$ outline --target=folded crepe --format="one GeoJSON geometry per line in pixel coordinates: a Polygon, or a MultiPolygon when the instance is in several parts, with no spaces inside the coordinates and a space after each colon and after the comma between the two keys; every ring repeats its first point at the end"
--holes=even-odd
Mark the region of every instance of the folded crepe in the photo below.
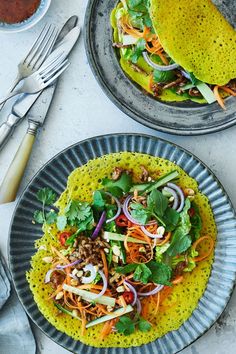
{"type": "Polygon", "coordinates": [[[186,70],[194,74],[196,78],[206,83],[223,86],[236,77],[236,32],[214,4],[211,0],[150,0],[150,14],[153,26],[165,51],[175,62],[179,64],[186,70]]]}

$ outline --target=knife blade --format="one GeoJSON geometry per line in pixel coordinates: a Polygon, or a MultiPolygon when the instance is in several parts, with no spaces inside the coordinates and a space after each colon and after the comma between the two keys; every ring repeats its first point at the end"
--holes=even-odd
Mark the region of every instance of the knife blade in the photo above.
{"type": "MultiPolygon", "coordinates": [[[[31,95],[24,95],[18,98],[18,99],[13,106],[11,112],[8,116],[5,122],[1,124],[0,129],[0,151],[6,143],[13,132],[15,128],[21,121],[38,98],[40,96],[41,92],[31,95]]],[[[78,39],[80,32],[80,28],[76,25],[78,21],[78,16],[72,16],[66,23],[63,27],[59,34],[59,41],[57,41],[55,45],[54,50],[44,63],[45,64],[49,61],[51,61],[53,57],[58,56],[58,52],[63,52],[65,59],[70,53],[78,39]],[[66,32],[68,33],[63,36],[66,32]],[[75,27],[71,27],[75,25],[75,27]]]]}
{"type": "Polygon", "coordinates": [[[25,136],[5,176],[2,184],[0,188],[0,204],[7,203],[15,200],[17,193],[19,187],[24,174],[25,169],[29,160],[36,134],[39,126],[42,126],[45,120],[53,98],[55,92],[56,86],[56,82],[55,84],[45,89],[40,95],[36,103],[32,107],[29,112],[28,117],[28,128],[25,136]]]}

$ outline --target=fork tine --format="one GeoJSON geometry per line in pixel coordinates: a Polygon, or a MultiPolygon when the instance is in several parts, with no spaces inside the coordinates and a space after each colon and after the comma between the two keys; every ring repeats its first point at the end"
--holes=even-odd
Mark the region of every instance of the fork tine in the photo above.
{"type": "Polygon", "coordinates": [[[50,80],[45,83],[44,82],[44,87],[47,87],[48,86],[56,80],[69,66],[70,65],[70,61],[69,63],[67,59],[66,61],[63,62],[63,64],[62,68],[58,71],[54,75],[50,80]]]}
{"type": "Polygon", "coordinates": [[[24,63],[28,63],[27,64],[31,62],[33,58],[39,47],[43,41],[44,39],[51,27],[51,25],[48,25],[46,24],[38,37],[34,43],[26,57],[25,56],[24,63]]]}
{"type": "Polygon", "coordinates": [[[45,82],[51,79],[51,76],[52,78],[54,74],[61,69],[64,65],[68,63],[68,60],[66,60],[64,61],[58,65],[57,65],[50,71],[46,74],[42,76],[40,77],[42,77],[44,82],[45,82]]]}
{"type": "Polygon", "coordinates": [[[64,59],[64,52],[62,52],[60,53],[46,65],[43,65],[38,71],[41,76],[46,75],[50,70],[54,69],[54,67],[61,63],[64,59]]]}
{"type": "Polygon", "coordinates": [[[38,69],[42,64],[47,56],[51,51],[54,44],[58,35],[58,30],[54,27],[46,40],[44,40],[44,43],[40,48],[34,58],[34,62],[33,67],[34,69],[38,69]]]}

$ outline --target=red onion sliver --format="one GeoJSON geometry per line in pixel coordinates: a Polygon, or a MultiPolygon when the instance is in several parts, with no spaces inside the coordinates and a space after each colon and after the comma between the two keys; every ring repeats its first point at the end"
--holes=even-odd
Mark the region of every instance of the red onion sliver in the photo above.
{"type": "Polygon", "coordinates": [[[136,305],[137,306],[137,310],[138,314],[140,314],[142,310],[141,300],[140,302],[139,298],[137,298],[136,305]]]}
{"type": "Polygon", "coordinates": [[[180,212],[181,212],[184,206],[185,200],[184,194],[181,188],[175,184],[173,183],[167,183],[167,186],[170,187],[175,190],[178,194],[180,198],[180,204],[177,210],[175,211],[180,212]]]}
{"type": "Polygon", "coordinates": [[[137,300],[137,292],[135,288],[127,281],[125,279],[124,283],[130,290],[133,294],[134,295],[134,299],[132,303],[131,304],[132,306],[135,305],[135,304],[137,300]]]}
{"type": "Polygon", "coordinates": [[[141,226],[141,230],[145,233],[145,235],[149,236],[150,238],[157,239],[163,238],[163,235],[157,234],[153,234],[146,230],[145,226],[141,226]]]}
{"type": "Polygon", "coordinates": [[[121,204],[118,199],[119,198],[114,197],[111,193],[107,192],[104,193],[106,194],[115,200],[116,204],[117,204],[117,208],[118,208],[116,213],[115,216],[114,216],[111,218],[106,220],[106,223],[109,223],[116,219],[120,214],[121,212],[121,204]]]}
{"type": "Polygon", "coordinates": [[[155,288],[152,290],[146,293],[138,293],[138,296],[145,296],[143,297],[148,296],[154,295],[163,289],[164,285],[157,285],[156,288],[155,288]]]}
{"type": "Polygon", "coordinates": [[[102,296],[106,291],[107,289],[108,284],[105,274],[100,270],[97,272],[101,275],[103,282],[103,287],[100,293],[99,293],[93,298],[95,299],[102,296]]]}
{"type": "Polygon", "coordinates": [[[149,57],[148,53],[145,51],[142,53],[145,60],[150,66],[157,70],[162,71],[170,71],[175,69],[179,67],[180,65],[175,63],[170,65],[159,65],[153,62],[149,57]]]}
{"type": "Polygon", "coordinates": [[[140,223],[131,216],[128,210],[128,205],[132,197],[130,194],[125,200],[123,206],[123,211],[128,220],[137,225],[141,225],[140,223]]]}
{"type": "Polygon", "coordinates": [[[97,273],[93,265],[91,264],[86,265],[83,269],[84,272],[89,271],[90,273],[90,275],[88,276],[83,276],[81,280],[83,284],[88,284],[92,282],[93,282],[93,281],[96,277],[96,273],[97,273]]]}
{"type": "Polygon", "coordinates": [[[93,240],[97,238],[98,235],[100,230],[101,230],[103,224],[106,218],[106,213],[107,212],[103,211],[99,220],[93,233],[91,237],[92,240],[93,238],[93,240]]]}
{"type": "Polygon", "coordinates": [[[168,187],[164,187],[163,190],[169,193],[173,196],[174,200],[172,207],[172,209],[176,210],[178,208],[179,200],[178,194],[176,192],[173,188],[168,187]]]}
{"type": "Polygon", "coordinates": [[[71,266],[73,266],[82,262],[84,260],[80,259],[78,260],[77,260],[73,262],[62,266],[63,265],[58,265],[57,264],[56,269],[61,270],[71,266]]]}
{"type": "Polygon", "coordinates": [[[55,270],[56,269],[51,269],[46,273],[44,281],[45,285],[46,284],[50,282],[51,275],[55,270]]]}

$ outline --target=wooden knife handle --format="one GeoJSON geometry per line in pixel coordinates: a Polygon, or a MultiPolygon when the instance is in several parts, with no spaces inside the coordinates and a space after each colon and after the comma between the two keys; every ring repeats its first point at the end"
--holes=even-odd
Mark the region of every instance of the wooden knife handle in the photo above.
{"type": "Polygon", "coordinates": [[[21,144],[5,176],[2,184],[0,188],[0,204],[12,202],[15,200],[22,178],[30,156],[35,138],[38,126],[39,125],[33,122],[29,122],[29,127],[25,136],[23,139],[21,144]]]}

